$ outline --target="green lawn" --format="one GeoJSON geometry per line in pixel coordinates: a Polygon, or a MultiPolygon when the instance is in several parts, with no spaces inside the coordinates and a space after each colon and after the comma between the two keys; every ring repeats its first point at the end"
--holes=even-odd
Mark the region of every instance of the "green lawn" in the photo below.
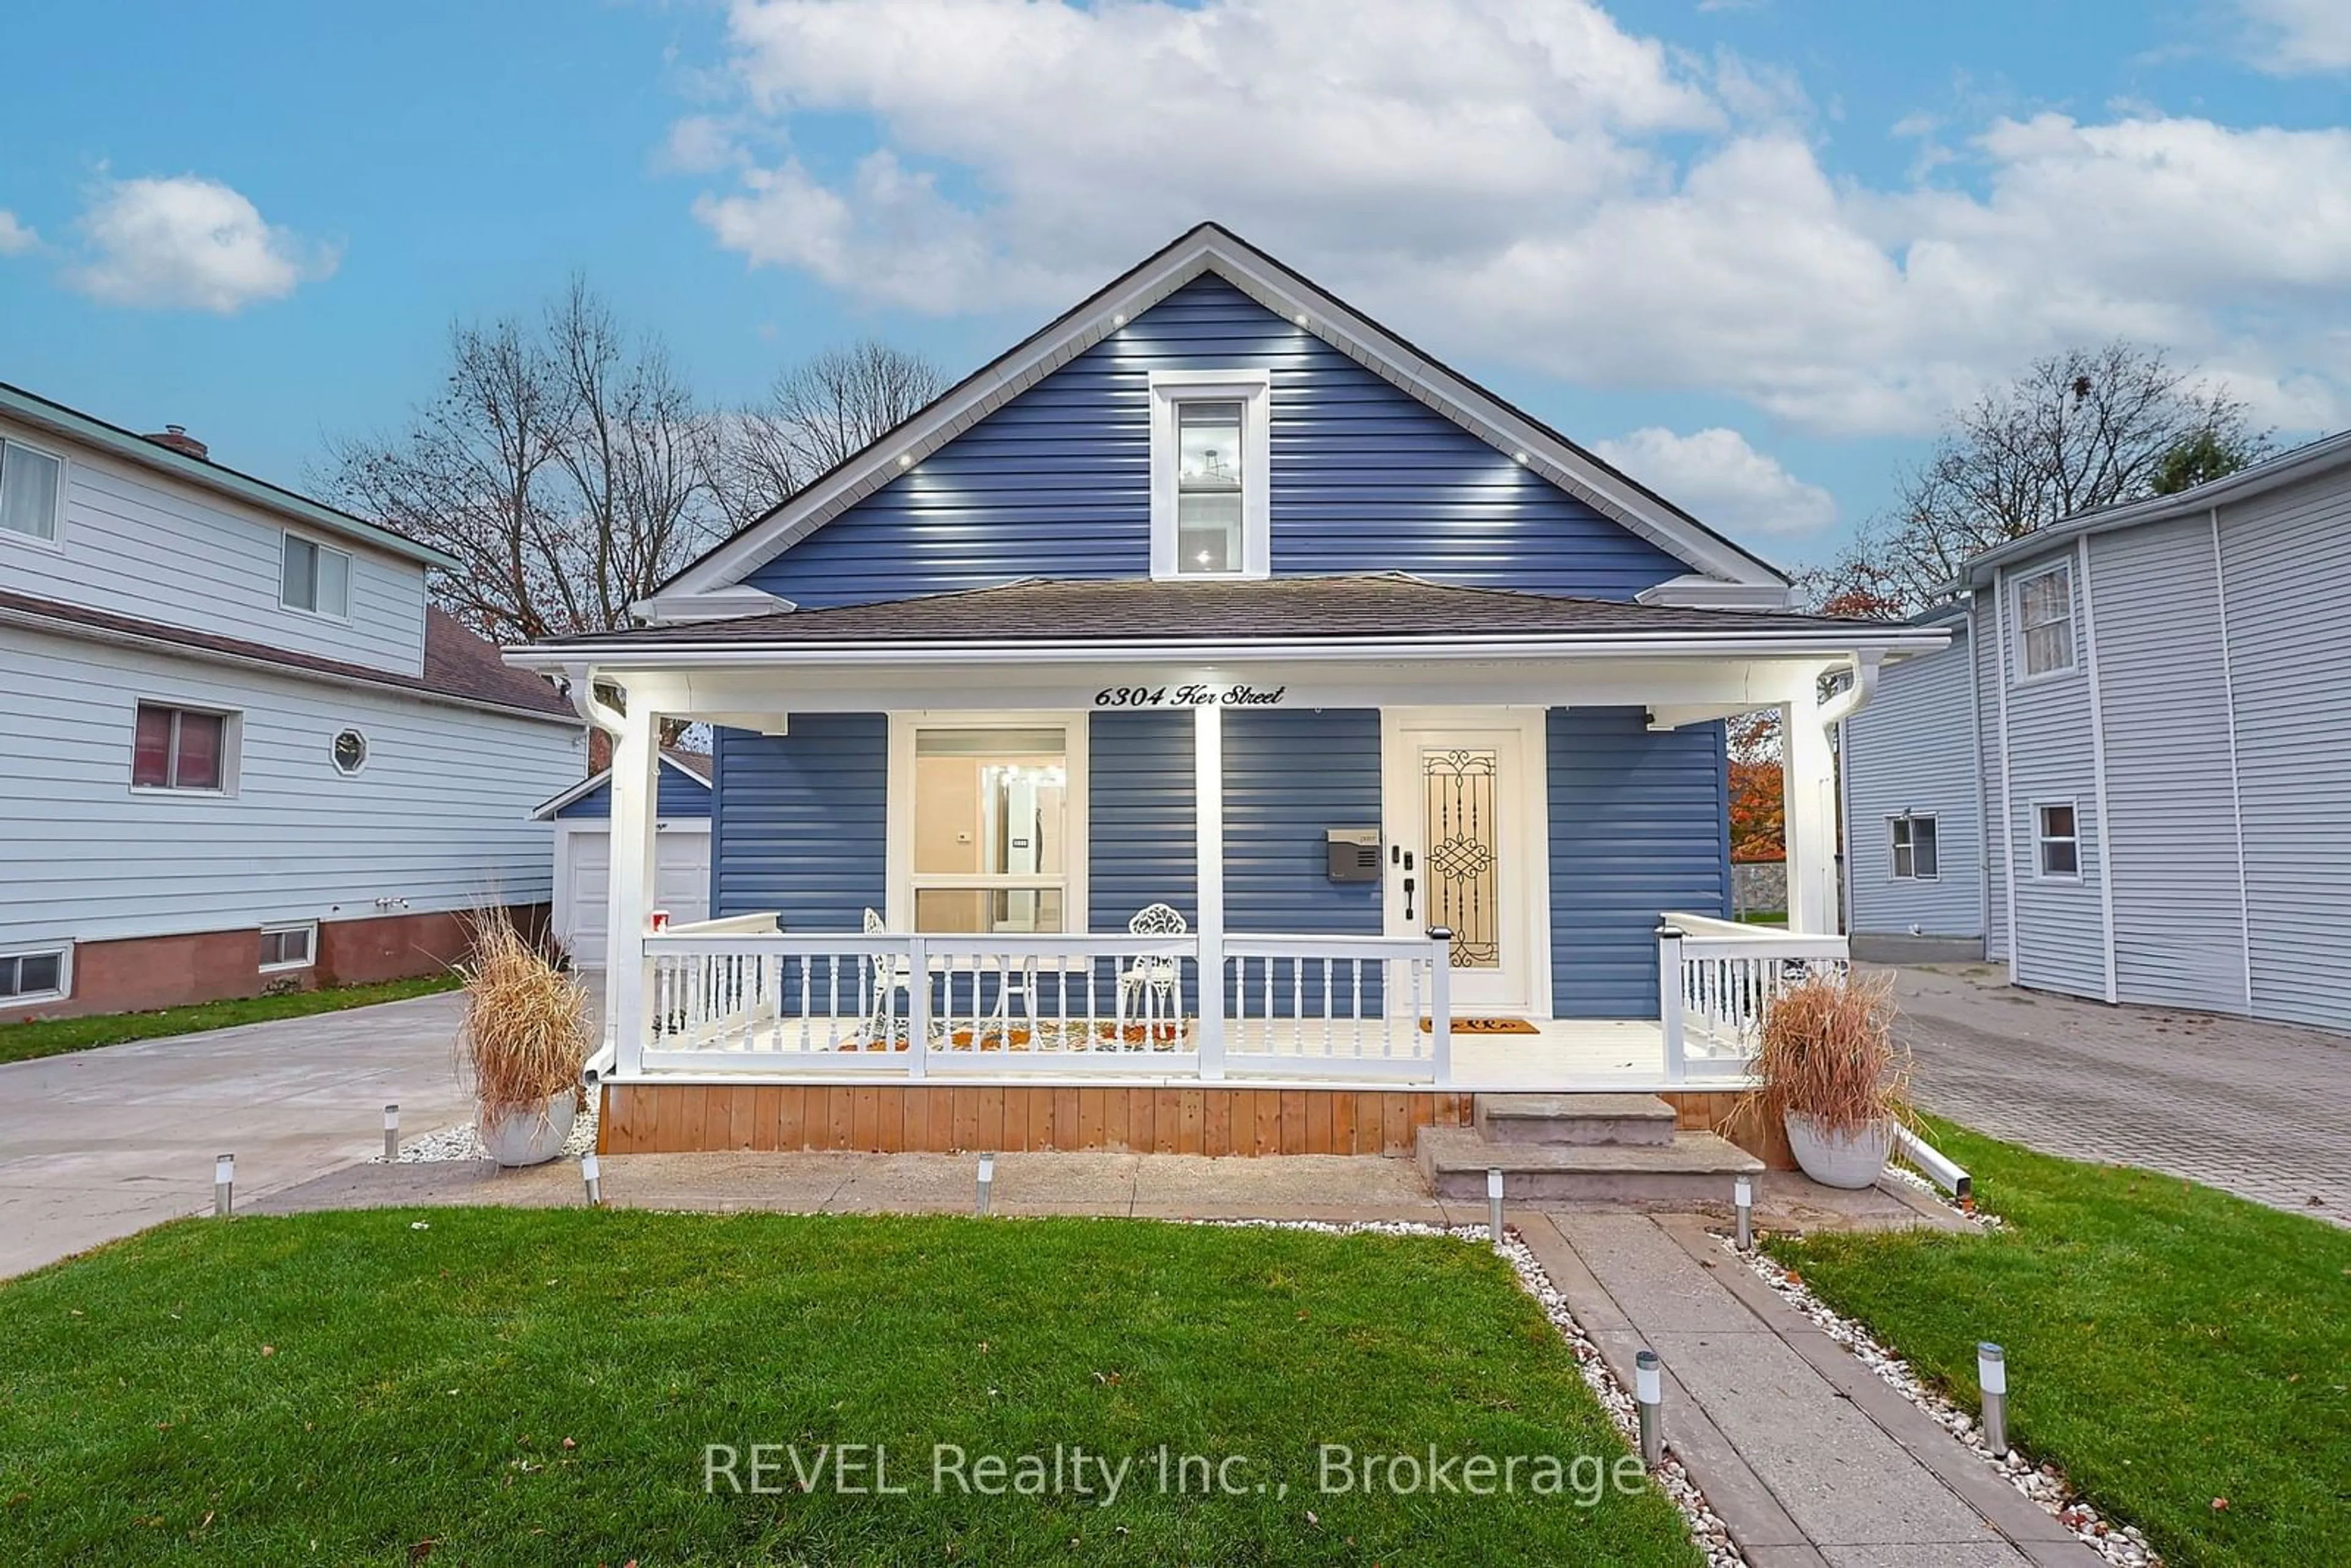
{"type": "Polygon", "coordinates": [[[459,982],[455,975],[437,975],[383,983],[222,1000],[160,1010],[0,1024],[0,1064],[113,1044],[334,1011],[454,989],[459,982]]]}
{"type": "Polygon", "coordinates": [[[1978,1239],[1921,1233],[1772,1241],[1770,1248],[1830,1304],[1856,1318],[1975,1407],[1974,1343],[1985,1338],[2003,1343],[2010,1369],[2011,1437],[2027,1453],[2059,1463],[2085,1495],[2125,1522],[2138,1524],[2173,1567],[2351,1563],[2351,1232],[2147,1172],[2058,1161],[1933,1122],[1930,1139],[1973,1174],[1982,1205],[2011,1221],[2012,1231],[1978,1239]]]}
{"type": "Polygon", "coordinates": [[[1625,1448],[1580,1380],[1572,1354],[1489,1251],[1442,1239],[1359,1237],[1081,1219],[987,1220],[413,1209],[176,1224],[5,1285],[0,1301],[0,1563],[1433,1563],[1698,1564],[1672,1504],[1638,1479],[1620,1493],[1596,1484],[1625,1448]],[[1552,1456],[1565,1463],[1567,1493],[1538,1496],[1531,1460],[1513,1496],[1325,1494],[1320,1444],[1367,1454],[1552,1456]],[[747,1487],[752,1443],[793,1445],[809,1469],[820,1445],[883,1444],[893,1497],[842,1494],[837,1469],[806,1496],[793,1488],[792,1453],[770,1455],[784,1496],[705,1492],[705,1445],[731,1445],[747,1487]],[[1115,1504],[1062,1495],[962,1495],[956,1478],[992,1482],[980,1456],[1050,1453],[1057,1443],[1136,1462],[1115,1504]],[[1241,1456],[1233,1496],[1160,1491],[1155,1455],[1241,1456]],[[935,1444],[960,1446],[967,1460],[933,1490],[935,1444]]]}

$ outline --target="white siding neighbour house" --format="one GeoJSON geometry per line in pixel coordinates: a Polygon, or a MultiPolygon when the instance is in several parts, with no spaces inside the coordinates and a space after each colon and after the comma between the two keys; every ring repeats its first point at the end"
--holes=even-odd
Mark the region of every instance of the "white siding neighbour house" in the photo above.
{"type": "Polygon", "coordinates": [[[0,390],[0,828],[7,896],[0,900],[0,1017],[110,1010],[248,993],[271,983],[371,979],[436,967],[464,915],[489,905],[543,906],[549,899],[549,829],[525,820],[531,804],[584,772],[584,729],[551,685],[504,668],[492,646],[425,604],[426,570],[444,558],[385,530],[214,465],[186,437],[141,438],[7,387],[0,390]]]}
{"type": "Polygon", "coordinates": [[[2328,438],[2192,491],[2066,520],[1971,562],[1960,602],[1973,649],[1973,693],[1941,676],[1940,655],[1888,670],[1877,702],[1846,724],[1847,822],[1855,935],[1899,933],[1917,894],[1891,873],[1877,819],[1894,794],[1964,820],[1972,786],[1990,839],[1980,863],[1964,864],[1949,826],[1942,829],[1941,874],[1980,883],[1986,949],[2019,983],[2095,998],[2220,1010],[2351,1030],[2351,953],[2339,914],[2351,881],[2351,607],[2338,587],[2351,570],[2351,434],[2328,438]],[[1931,764],[1958,747],[1967,768],[1931,764]]]}
{"type": "Polygon", "coordinates": [[[1844,728],[1843,772],[1848,828],[1844,849],[1851,899],[1849,927],[1855,933],[1980,940],[1983,925],[1981,812],[1969,782],[1975,768],[1973,727],[1949,722],[1954,709],[1965,715],[1972,688],[1970,643],[1963,614],[1947,614],[1934,623],[1951,625],[1954,640],[1948,648],[1907,662],[1883,677],[1879,695],[1844,728]]]}

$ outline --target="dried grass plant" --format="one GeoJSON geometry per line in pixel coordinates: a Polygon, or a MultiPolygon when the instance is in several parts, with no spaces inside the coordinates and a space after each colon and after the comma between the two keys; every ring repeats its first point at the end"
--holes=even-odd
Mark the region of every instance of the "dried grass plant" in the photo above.
{"type": "Polygon", "coordinates": [[[1908,1055],[1895,1042],[1891,977],[1848,978],[1815,975],[1788,988],[1767,1005],[1753,1070],[1759,1082],[1741,1106],[1742,1112],[1761,1113],[1775,1123],[1791,1113],[1811,1118],[1821,1133],[1833,1137],[1856,1133],[1889,1120],[1908,1122],[1908,1055]]]}
{"type": "Polygon", "coordinates": [[[461,1075],[472,1083],[485,1122],[510,1113],[544,1113],[549,1100],[568,1088],[576,1092],[592,1039],[587,993],[576,975],[558,968],[545,951],[518,930],[505,909],[479,912],[471,919],[472,952],[458,967],[467,1001],[456,1045],[461,1075]]]}

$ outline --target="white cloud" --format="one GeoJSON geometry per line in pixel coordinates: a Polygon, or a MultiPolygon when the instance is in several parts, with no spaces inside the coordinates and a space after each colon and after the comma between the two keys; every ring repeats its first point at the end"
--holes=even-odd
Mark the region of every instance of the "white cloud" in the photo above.
{"type": "Polygon", "coordinates": [[[2251,27],[2253,62],[2279,75],[2351,69],[2351,6],[2339,0],[2240,0],[2251,27]]]}
{"type": "Polygon", "coordinates": [[[2062,344],[2126,333],[2230,371],[2237,391],[2282,424],[2337,423],[2351,408],[2351,345],[2336,320],[2351,276],[2351,129],[2284,131],[2115,110],[2095,123],[2048,114],[1964,130],[1908,120],[1896,134],[1929,137],[1908,181],[1880,189],[1831,176],[1807,131],[1801,83],[1726,55],[1706,61],[1628,33],[1591,0],[1124,0],[1090,7],[1001,0],[737,0],[730,22],[735,175],[700,195],[695,210],[720,244],[757,264],[799,268],[855,297],[934,311],[1060,308],[1204,215],[1223,221],[1421,340],[1595,385],[1723,393],[1813,431],[1916,433],[1982,384],[2062,344]],[[875,144],[838,166],[803,141],[772,154],[804,116],[869,120],[875,144]]]}
{"type": "Polygon", "coordinates": [[[284,298],[303,282],[329,276],[340,259],[335,250],[266,223],[251,201],[224,183],[191,174],[166,178],[109,179],[99,187],[78,222],[84,254],[66,272],[69,284],[103,303],[138,307],[194,308],[228,314],[262,300],[284,298]]]}
{"type": "Polygon", "coordinates": [[[0,207],[0,256],[13,256],[31,250],[38,244],[38,236],[32,227],[22,223],[11,211],[0,207]]]}
{"type": "Polygon", "coordinates": [[[1662,427],[1646,427],[1617,439],[1593,443],[1597,455],[1712,526],[1733,534],[1801,535],[1821,530],[1836,521],[1836,503],[1828,490],[1796,478],[1771,457],[1754,449],[1739,432],[1720,427],[1705,428],[1684,437],[1662,427]]]}

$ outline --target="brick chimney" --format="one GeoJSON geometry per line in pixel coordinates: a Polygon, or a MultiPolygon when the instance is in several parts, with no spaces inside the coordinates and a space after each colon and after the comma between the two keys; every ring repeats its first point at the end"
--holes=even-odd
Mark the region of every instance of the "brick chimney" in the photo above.
{"type": "Polygon", "coordinates": [[[178,424],[167,424],[163,432],[145,434],[143,438],[198,460],[207,460],[208,448],[206,444],[188,434],[184,426],[178,424]]]}

